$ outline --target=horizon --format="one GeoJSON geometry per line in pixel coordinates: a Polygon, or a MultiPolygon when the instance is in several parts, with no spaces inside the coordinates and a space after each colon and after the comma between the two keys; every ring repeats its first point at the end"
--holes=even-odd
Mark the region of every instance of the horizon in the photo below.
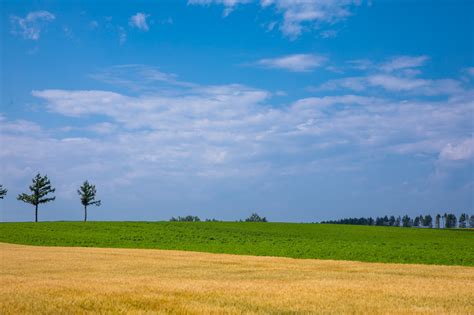
{"type": "Polygon", "coordinates": [[[403,2],[338,0],[322,2],[188,0],[120,2],[114,6],[104,2],[67,3],[60,1],[2,1],[1,6],[0,180],[9,193],[0,202],[0,222],[32,221],[33,207],[15,199],[18,194],[27,192],[35,173],[48,174],[57,200],[39,207],[39,221],[80,221],[83,210],[76,191],[85,180],[97,186],[97,199],[103,200],[101,207],[90,207],[90,221],[167,221],[172,217],[189,215],[226,221],[242,220],[255,211],[273,222],[317,222],[344,218],[454,213],[474,213],[474,202],[474,1],[403,2]]]}

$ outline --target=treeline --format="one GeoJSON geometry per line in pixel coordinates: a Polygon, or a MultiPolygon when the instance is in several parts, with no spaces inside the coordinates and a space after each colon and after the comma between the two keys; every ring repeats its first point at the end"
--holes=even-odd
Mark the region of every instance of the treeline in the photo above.
{"type": "MultiPolygon", "coordinates": [[[[39,205],[54,201],[56,197],[51,195],[57,190],[52,185],[47,175],[42,176],[39,172],[32,180],[32,184],[28,187],[31,193],[23,193],[18,195],[16,199],[24,202],[33,205],[35,210],[35,222],[38,222],[39,205]]],[[[78,188],[77,192],[79,196],[79,199],[84,209],[84,221],[87,221],[88,211],[88,207],[92,205],[99,206],[101,205],[101,200],[96,200],[96,195],[97,193],[96,186],[91,184],[87,180],[78,188]]],[[[202,220],[197,216],[188,215],[183,217],[179,216],[177,218],[173,217],[169,221],[184,222],[199,222],[202,220]]],[[[253,213],[245,219],[245,222],[267,222],[266,217],[260,217],[257,213],[253,213]]],[[[8,191],[1,183],[0,185],[0,199],[4,199],[7,195],[8,191]]],[[[206,219],[205,221],[217,222],[220,220],[212,219],[206,219]]]]}
{"type": "MultiPolygon", "coordinates": [[[[322,221],[321,224],[337,224],[387,226],[398,227],[445,228],[474,228],[474,215],[469,215],[463,212],[458,219],[453,213],[444,213],[443,215],[437,214],[434,218],[430,215],[420,215],[413,218],[407,215],[402,217],[388,216],[372,218],[373,217],[345,218],[337,220],[322,221]]],[[[50,202],[55,200],[56,196],[51,196],[55,191],[47,175],[43,176],[38,173],[32,180],[32,184],[29,186],[30,194],[24,193],[18,195],[16,199],[33,205],[35,209],[35,222],[38,222],[38,211],[39,205],[50,202]]],[[[96,186],[92,185],[86,180],[77,190],[81,204],[84,208],[84,221],[87,221],[87,214],[88,206],[94,205],[101,206],[101,201],[96,199],[96,186]]],[[[172,217],[169,221],[190,222],[199,222],[202,220],[197,216],[188,215],[184,217],[172,217]]],[[[266,217],[261,217],[257,213],[253,213],[244,220],[239,220],[239,222],[268,222],[266,217]]],[[[4,199],[8,192],[8,190],[0,184],[0,199],[4,199]]],[[[215,219],[207,219],[204,221],[220,221],[215,219]]]]}
{"type": "Polygon", "coordinates": [[[433,228],[474,228],[474,215],[469,216],[467,213],[462,213],[458,219],[453,213],[444,213],[443,215],[437,214],[434,218],[430,215],[420,215],[413,218],[405,214],[403,217],[397,216],[398,217],[392,216],[376,217],[375,219],[371,217],[349,218],[345,218],[337,220],[322,221],[321,224],[339,224],[379,226],[406,227],[433,228]]]}
{"type": "MultiPolygon", "coordinates": [[[[177,218],[173,217],[168,221],[175,222],[199,222],[201,221],[199,217],[197,216],[188,215],[183,217],[179,216],[177,218]]],[[[243,221],[247,222],[268,222],[266,218],[267,217],[262,217],[260,216],[256,213],[252,213],[252,214],[243,221]]],[[[214,219],[205,219],[206,222],[220,222],[222,221],[218,220],[214,219]]],[[[244,220],[239,220],[239,222],[244,222],[242,221],[244,220]]]]}
{"type": "Polygon", "coordinates": [[[184,217],[178,216],[177,218],[173,217],[168,221],[175,222],[199,222],[201,221],[199,217],[197,216],[195,216],[189,215],[184,217]]]}

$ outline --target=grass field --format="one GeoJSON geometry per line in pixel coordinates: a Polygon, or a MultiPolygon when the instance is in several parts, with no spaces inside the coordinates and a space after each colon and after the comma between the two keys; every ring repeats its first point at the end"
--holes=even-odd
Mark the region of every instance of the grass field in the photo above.
{"type": "Polygon", "coordinates": [[[349,313],[354,314],[393,313],[472,314],[474,310],[474,267],[367,263],[357,262],[232,255],[160,250],[46,247],[0,244],[1,265],[0,274],[0,314],[65,314],[94,312],[119,314],[127,313],[220,314],[263,313],[268,314],[349,313]]]}
{"type": "Polygon", "coordinates": [[[34,245],[55,246],[107,247],[114,248],[150,248],[265,256],[277,256],[299,258],[310,258],[375,262],[412,263],[474,266],[474,230],[450,230],[334,225],[278,223],[201,222],[46,222],[44,223],[0,223],[0,242],[34,245]]]}

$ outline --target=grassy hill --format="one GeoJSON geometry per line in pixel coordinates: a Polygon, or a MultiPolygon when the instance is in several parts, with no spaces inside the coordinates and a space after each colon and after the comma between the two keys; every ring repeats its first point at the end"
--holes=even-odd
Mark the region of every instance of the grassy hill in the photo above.
{"type": "Polygon", "coordinates": [[[307,224],[281,223],[200,222],[43,222],[41,223],[0,223],[0,242],[34,245],[130,248],[151,248],[183,250],[220,253],[309,258],[379,262],[410,263],[474,266],[474,230],[446,230],[363,226],[307,224]]]}

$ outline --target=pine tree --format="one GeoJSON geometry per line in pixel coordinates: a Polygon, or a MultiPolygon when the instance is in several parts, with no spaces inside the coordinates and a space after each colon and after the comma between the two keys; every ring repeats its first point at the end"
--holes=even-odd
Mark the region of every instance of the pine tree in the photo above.
{"type": "Polygon", "coordinates": [[[375,220],[375,225],[378,226],[382,226],[383,224],[383,218],[381,217],[377,217],[375,220]]]}
{"type": "Polygon", "coordinates": [[[408,215],[405,215],[402,219],[402,226],[405,227],[411,227],[412,225],[412,221],[408,215]]]}
{"type": "Polygon", "coordinates": [[[417,217],[415,217],[414,222],[414,224],[412,224],[416,227],[419,227],[420,223],[420,219],[417,215],[417,217]]]}
{"type": "Polygon", "coordinates": [[[459,228],[465,228],[467,227],[468,219],[469,216],[467,214],[463,213],[460,215],[459,222],[459,228]]]}
{"type": "Polygon", "coordinates": [[[88,221],[87,220],[87,207],[90,205],[94,205],[98,206],[102,205],[100,200],[95,200],[96,194],[96,189],[95,185],[90,185],[88,181],[86,180],[77,192],[80,196],[81,202],[84,207],[84,222],[88,221]]]}
{"type": "Polygon", "coordinates": [[[2,184],[0,184],[0,199],[4,199],[4,198],[6,195],[8,190],[4,188],[2,184]]]}
{"type": "Polygon", "coordinates": [[[396,220],[394,216],[392,216],[394,215],[390,216],[388,225],[391,226],[395,226],[396,220]]]}
{"type": "Polygon", "coordinates": [[[394,226],[399,227],[400,227],[401,222],[401,218],[399,215],[396,219],[395,224],[394,222],[394,226]]]}
{"type": "Polygon", "coordinates": [[[422,227],[424,226],[424,218],[421,214],[419,217],[419,224],[420,222],[419,226],[422,227]]]}
{"type": "Polygon", "coordinates": [[[457,220],[455,215],[453,214],[447,214],[446,219],[446,228],[455,228],[456,226],[457,220]]]}
{"type": "Polygon", "coordinates": [[[431,216],[432,215],[426,215],[423,219],[423,226],[427,227],[432,228],[433,226],[432,222],[433,220],[431,216]]]}
{"type": "Polygon", "coordinates": [[[39,173],[32,180],[32,185],[29,186],[29,188],[32,193],[31,195],[24,193],[18,195],[17,199],[31,204],[35,206],[35,222],[38,222],[38,208],[39,204],[50,202],[55,200],[55,196],[47,198],[45,197],[50,193],[54,193],[56,188],[52,188],[50,181],[46,174],[43,178],[39,173]]]}

